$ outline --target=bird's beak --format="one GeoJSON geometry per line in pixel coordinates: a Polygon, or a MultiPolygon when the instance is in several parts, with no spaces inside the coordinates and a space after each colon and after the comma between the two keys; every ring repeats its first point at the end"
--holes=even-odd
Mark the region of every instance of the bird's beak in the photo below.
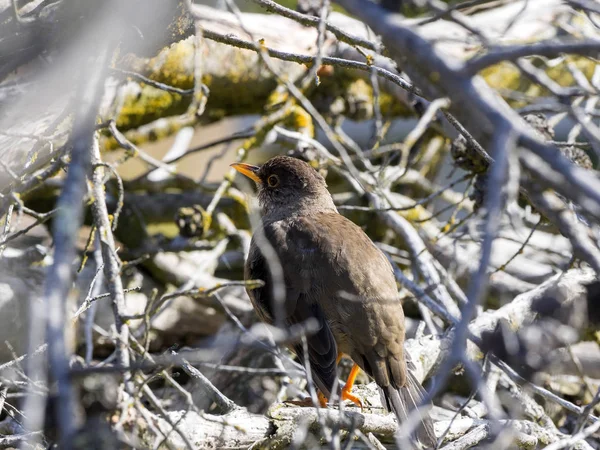
{"type": "Polygon", "coordinates": [[[262,181],[257,174],[260,169],[260,167],[248,164],[242,163],[234,163],[229,166],[233,168],[242,174],[246,176],[251,179],[257,183],[262,183],[262,181]]]}

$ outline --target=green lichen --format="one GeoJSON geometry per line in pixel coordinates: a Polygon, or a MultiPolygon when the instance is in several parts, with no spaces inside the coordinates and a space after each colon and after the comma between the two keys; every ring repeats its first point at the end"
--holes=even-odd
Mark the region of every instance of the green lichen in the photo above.
{"type": "Polygon", "coordinates": [[[117,127],[121,130],[125,130],[138,127],[162,117],[184,113],[189,105],[190,99],[183,99],[181,95],[164,91],[147,85],[142,84],[139,95],[126,97],[120,114],[117,120],[117,127]]]}

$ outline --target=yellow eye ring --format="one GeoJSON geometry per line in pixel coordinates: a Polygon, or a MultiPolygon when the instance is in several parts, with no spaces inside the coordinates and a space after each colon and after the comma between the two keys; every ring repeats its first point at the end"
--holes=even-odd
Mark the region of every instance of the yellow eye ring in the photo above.
{"type": "Polygon", "coordinates": [[[279,185],[279,177],[276,175],[270,175],[267,179],[267,183],[269,187],[275,187],[279,185]]]}

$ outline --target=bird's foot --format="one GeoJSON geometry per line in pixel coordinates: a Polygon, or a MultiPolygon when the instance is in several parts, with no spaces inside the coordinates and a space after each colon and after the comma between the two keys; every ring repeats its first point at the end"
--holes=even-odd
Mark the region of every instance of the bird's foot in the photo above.
{"type": "Polygon", "coordinates": [[[342,401],[347,400],[349,400],[362,409],[363,409],[363,405],[362,402],[359,397],[356,396],[351,393],[351,386],[350,389],[346,389],[346,386],[342,389],[341,396],[342,401]]]}
{"type": "MultiPolygon", "coordinates": [[[[289,400],[284,403],[290,404],[301,407],[316,407],[311,397],[306,397],[301,400],[289,400]]],[[[327,407],[327,399],[322,393],[318,392],[318,397],[319,405],[322,409],[327,407]]]]}
{"type": "Polygon", "coordinates": [[[362,401],[356,396],[351,393],[354,383],[360,371],[359,366],[355,363],[352,368],[349,375],[346,383],[342,390],[341,395],[341,401],[347,400],[351,401],[362,409],[363,409],[362,401]]]}

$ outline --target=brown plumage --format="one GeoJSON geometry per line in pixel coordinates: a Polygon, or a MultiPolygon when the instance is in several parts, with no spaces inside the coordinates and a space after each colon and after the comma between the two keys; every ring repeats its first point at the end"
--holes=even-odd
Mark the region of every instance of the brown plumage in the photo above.
{"type": "MultiPolygon", "coordinates": [[[[313,379],[321,392],[329,399],[336,375],[336,359],[338,352],[347,354],[368,374],[374,378],[382,393],[387,407],[395,412],[400,422],[421,401],[423,389],[407,367],[404,346],[405,331],[404,316],[392,268],[387,259],[360,227],[338,213],[322,176],[305,162],[290,157],[274,157],[260,167],[243,164],[231,165],[257,183],[262,222],[260,228],[255,231],[245,269],[246,279],[264,279],[265,286],[247,291],[260,318],[267,323],[274,323],[276,310],[285,316],[279,319],[287,326],[313,318],[319,322],[319,331],[308,338],[308,354],[313,379]],[[284,306],[277,309],[274,300],[278,285],[285,298],[284,306]],[[283,276],[283,286],[273,282],[277,273],[283,276]]],[[[435,445],[432,422],[425,413],[418,436],[420,443],[430,448],[435,445]]],[[[294,350],[301,359],[304,354],[299,347],[294,350]]]]}

